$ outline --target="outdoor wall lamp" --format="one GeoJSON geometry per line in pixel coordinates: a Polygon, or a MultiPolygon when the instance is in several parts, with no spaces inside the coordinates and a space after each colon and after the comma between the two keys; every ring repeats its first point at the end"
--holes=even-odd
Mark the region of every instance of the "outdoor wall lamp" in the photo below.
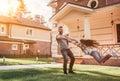
{"type": "Polygon", "coordinates": [[[113,17],[113,13],[111,13],[111,25],[115,24],[114,23],[113,17]]]}
{"type": "Polygon", "coordinates": [[[115,21],[120,21],[120,18],[114,19],[113,18],[113,13],[111,13],[111,25],[114,25],[115,21]]]}
{"type": "Polygon", "coordinates": [[[77,26],[77,30],[79,30],[79,28],[81,27],[77,26]]]}

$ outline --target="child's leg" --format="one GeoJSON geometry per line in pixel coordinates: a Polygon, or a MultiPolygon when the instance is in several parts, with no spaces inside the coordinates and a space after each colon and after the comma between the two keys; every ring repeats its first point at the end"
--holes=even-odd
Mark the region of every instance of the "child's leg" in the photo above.
{"type": "Polygon", "coordinates": [[[104,55],[106,56],[101,56],[99,52],[95,51],[92,51],[91,54],[91,56],[93,56],[95,60],[99,63],[103,63],[107,61],[111,56],[110,54],[104,55]]]}
{"type": "Polygon", "coordinates": [[[104,57],[102,61],[103,63],[109,59],[110,57],[119,58],[119,56],[115,53],[113,51],[109,51],[107,55],[104,57]]]}
{"type": "Polygon", "coordinates": [[[112,56],[108,54],[104,56],[103,57],[101,60],[102,63],[105,63],[111,56],[112,58],[112,56]]]}
{"type": "Polygon", "coordinates": [[[101,63],[102,57],[99,53],[99,52],[96,51],[92,51],[91,54],[91,56],[93,56],[95,60],[99,63],[101,63]]]}

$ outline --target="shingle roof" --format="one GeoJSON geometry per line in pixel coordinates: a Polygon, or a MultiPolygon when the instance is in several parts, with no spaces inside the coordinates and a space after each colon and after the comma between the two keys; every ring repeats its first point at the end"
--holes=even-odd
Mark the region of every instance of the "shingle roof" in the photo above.
{"type": "Polygon", "coordinates": [[[27,44],[28,42],[29,44],[32,43],[30,44],[36,43],[36,42],[32,40],[28,40],[18,39],[10,38],[7,36],[0,36],[0,41],[4,41],[17,42],[22,42],[27,44]]]}
{"type": "Polygon", "coordinates": [[[1,16],[0,17],[0,21],[1,23],[14,24],[27,26],[35,28],[38,28],[46,30],[51,30],[51,29],[41,24],[34,22],[36,21],[31,21],[27,19],[23,18],[19,19],[11,17],[1,16]]]}

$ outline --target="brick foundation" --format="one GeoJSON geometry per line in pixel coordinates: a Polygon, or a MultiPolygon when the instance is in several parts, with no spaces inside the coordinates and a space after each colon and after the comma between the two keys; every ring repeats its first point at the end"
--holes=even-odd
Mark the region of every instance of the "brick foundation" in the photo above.
{"type": "MultiPolygon", "coordinates": [[[[79,57],[75,57],[75,64],[82,64],[95,65],[99,65],[93,58],[89,58],[79,57]]],[[[103,64],[100,65],[111,66],[120,66],[120,58],[118,59],[111,58],[103,64]]],[[[63,63],[63,58],[54,58],[54,61],[58,63],[63,63]]]]}
{"type": "Polygon", "coordinates": [[[39,42],[41,41],[37,42],[34,44],[29,44],[29,49],[26,50],[26,53],[24,49],[23,51],[23,45],[22,44],[18,44],[18,50],[12,50],[12,44],[15,44],[11,42],[12,43],[0,43],[0,57],[4,57],[2,56],[9,57],[16,57],[20,58],[25,57],[23,58],[32,57],[37,57],[35,56],[42,57],[50,57],[51,55],[51,43],[49,42],[39,42]],[[38,52],[39,49],[40,52],[38,52]]]}

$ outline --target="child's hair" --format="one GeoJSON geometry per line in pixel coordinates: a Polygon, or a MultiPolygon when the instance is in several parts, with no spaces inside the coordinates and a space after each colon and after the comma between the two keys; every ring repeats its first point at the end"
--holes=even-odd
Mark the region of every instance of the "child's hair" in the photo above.
{"type": "Polygon", "coordinates": [[[86,39],[81,39],[80,42],[85,45],[89,47],[98,47],[99,45],[99,44],[96,40],[86,39]]]}

